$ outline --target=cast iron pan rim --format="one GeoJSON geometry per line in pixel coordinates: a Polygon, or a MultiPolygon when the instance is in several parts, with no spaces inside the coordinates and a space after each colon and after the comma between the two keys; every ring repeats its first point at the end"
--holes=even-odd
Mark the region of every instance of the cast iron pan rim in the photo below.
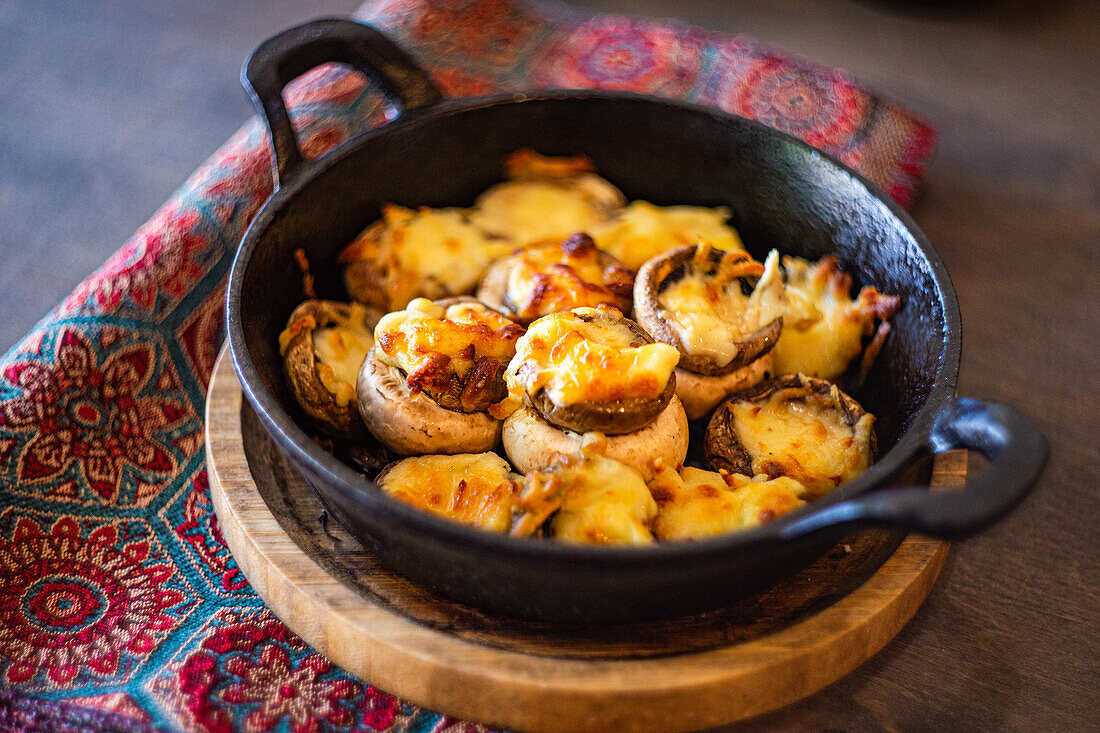
{"type": "Polygon", "coordinates": [[[730,552],[750,552],[756,547],[790,542],[783,535],[784,526],[832,504],[872,491],[927,449],[927,436],[939,411],[954,396],[961,352],[961,326],[957,298],[944,264],[919,227],[899,205],[873,183],[832,156],[795,137],[749,119],[704,106],[635,93],[576,90],[550,90],[531,93],[516,93],[466,99],[453,99],[405,113],[390,124],[364,132],[317,159],[307,160],[265,203],[246,232],[232,266],[227,297],[227,320],[231,353],[244,393],[281,448],[351,501],[376,514],[379,521],[393,521],[413,531],[446,542],[523,559],[544,560],[581,566],[622,566],[658,562],[669,565],[730,552]],[[258,240],[284,204],[323,173],[373,139],[397,128],[410,128],[469,111],[511,104],[540,103],[557,100],[622,100],[677,108],[693,114],[703,114],[724,124],[748,126],[797,146],[848,173],[903,224],[929,264],[943,315],[942,332],[943,350],[930,393],[897,443],[864,474],[818,500],[779,519],[751,529],[698,541],[659,543],[652,546],[631,548],[576,545],[515,538],[481,531],[428,514],[389,497],[372,482],[317,446],[263,386],[247,349],[240,317],[241,283],[258,240]]]}

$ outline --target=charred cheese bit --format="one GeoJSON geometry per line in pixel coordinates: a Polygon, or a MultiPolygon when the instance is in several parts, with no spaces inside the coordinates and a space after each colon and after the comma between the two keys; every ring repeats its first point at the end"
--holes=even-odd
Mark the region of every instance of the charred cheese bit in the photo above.
{"type": "MultiPolygon", "coordinates": [[[[722,368],[740,352],[740,342],[782,313],[782,284],[778,275],[778,254],[773,250],[764,266],[740,252],[727,253],[716,273],[712,274],[688,266],[686,275],[668,285],[656,298],[664,310],[669,325],[689,354],[709,358],[722,368]],[[741,278],[760,278],[751,295],[746,295],[741,286],[741,278]]],[[[695,257],[708,257],[708,247],[700,246],[695,257]]]]}
{"type": "Polygon", "coordinates": [[[731,212],[725,207],[712,208],[691,206],[659,207],[645,201],[632,202],[613,219],[593,229],[592,234],[598,247],[612,254],[628,267],[636,270],[647,260],[674,248],[695,244],[701,239],[715,248],[730,251],[742,250],[743,246],[736,232],[727,223],[731,212]]]}
{"type": "Polygon", "coordinates": [[[590,236],[579,232],[558,243],[550,242],[530,247],[514,255],[514,263],[508,273],[505,294],[506,302],[518,318],[529,321],[548,314],[578,307],[593,307],[602,304],[628,308],[633,282],[633,274],[598,250],[590,236]]]}
{"type": "Polygon", "coordinates": [[[780,389],[772,393],[763,404],[746,401],[731,402],[730,408],[739,441],[751,457],[753,474],[765,474],[770,477],[787,476],[804,485],[813,497],[821,496],[866,470],[871,465],[871,439],[874,416],[865,413],[854,426],[848,426],[841,408],[812,397],[806,397],[802,391],[780,389]]]}
{"type": "Polygon", "coordinates": [[[340,260],[345,264],[358,260],[370,260],[390,308],[398,308],[417,295],[439,297],[471,292],[489,264],[511,250],[510,244],[489,240],[483,231],[469,222],[467,211],[453,208],[436,209],[422,208],[415,210],[389,204],[383,207],[381,225],[369,228],[341,253],[340,260]]]}
{"type": "Polygon", "coordinates": [[[896,311],[900,301],[895,297],[881,295],[874,287],[864,287],[854,302],[850,295],[851,277],[839,269],[835,257],[825,256],[815,264],[798,257],[783,257],[783,264],[786,275],[786,290],[789,303],[803,303],[803,311],[816,311],[817,318],[803,318],[800,324],[788,318],[774,350],[774,365],[777,373],[799,373],[830,380],[842,374],[852,360],[862,352],[862,338],[872,333],[877,318],[884,321],[896,311]]]}
{"type": "Polygon", "coordinates": [[[752,478],[735,474],[723,474],[686,466],[680,472],[662,465],[648,486],[659,507],[659,513],[653,523],[653,532],[659,540],[681,540],[702,538],[753,527],[776,518],[804,505],[805,486],[788,477],[771,478],[761,475],[752,478]]]}
{"type": "Polygon", "coordinates": [[[387,494],[419,508],[475,528],[502,533],[507,532],[511,524],[512,508],[521,477],[511,471],[509,464],[495,453],[482,454],[430,455],[408,458],[391,465],[380,477],[379,485],[387,494]]]}
{"type": "Polygon", "coordinates": [[[644,344],[624,323],[607,321],[607,315],[621,316],[615,309],[601,306],[596,309],[584,308],[548,315],[534,322],[516,345],[516,354],[504,375],[509,394],[517,406],[523,394],[534,395],[542,388],[555,404],[562,407],[585,402],[613,401],[631,397],[656,398],[661,395],[679,359],[679,352],[673,347],[660,343],[644,344]]]}
{"type": "Polygon", "coordinates": [[[560,481],[561,508],[551,521],[550,532],[556,539],[568,542],[594,544],[638,545],[653,543],[653,536],[648,526],[657,513],[657,507],[641,475],[634,469],[601,455],[587,455],[582,458],[577,456],[558,456],[546,472],[529,475],[528,481],[541,476],[545,480],[560,481]]]}
{"type": "Polygon", "coordinates": [[[350,315],[347,323],[313,330],[312,341],[317,364],[316,371],[323,386],[336,397],[337,404],[342,408],[356,399],[356,386],[359,369],[373,343],[372,333],[365,325],[366,309],[360,304],[353,302],[350,306],[350,315]]]}
{"type": "Polygon", "coordinates": [[[523,332],[522,327],[483,305],[475,302],[453,304],[446,308],[426,299],[418,298],[411,301],[405,310],[390,313],[382,317],[375,329],[379,360],[406,373],[409,388],[436,393],[448,391],[453,377],[464,380],[476,371],[494,379],[515,354],[516,344],[523,332]]]}

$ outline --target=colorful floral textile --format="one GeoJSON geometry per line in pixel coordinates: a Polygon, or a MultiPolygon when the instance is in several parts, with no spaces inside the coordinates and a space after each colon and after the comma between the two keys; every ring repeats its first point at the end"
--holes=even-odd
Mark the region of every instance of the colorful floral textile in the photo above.
{"type": "MultiPolygon", "coordinates": [[[[401,701],[344,672],[304,644],[264,607],[229,555],[211,507],[202,451],[204,394],[223,335],[223,292],[232,255],[248,223],[271,191],[271,157],[262,127],[253,119],[206,163],[141,230],[4,358],[0,374],[0,728],[62,730],[171,729],[229,731],[471,730],[475,727],[401,701]]],[[[550,86],[635,90],[714,105],[794,133],[864,172],[903,204],[908,201],[929,155],[934,133],[926,123],[836,70],[816,66],[750,40],[663,21],[540,10],[504,0],[432,2],[396,0],[365,6],[360,17],[386,30],[413,53],[451,97],[550,86]]],[[[358,131],[386,120],[379,97],[356,76],[326,65],[292,83],[287,95],[308,156],[320,154],[358,131]]]]}

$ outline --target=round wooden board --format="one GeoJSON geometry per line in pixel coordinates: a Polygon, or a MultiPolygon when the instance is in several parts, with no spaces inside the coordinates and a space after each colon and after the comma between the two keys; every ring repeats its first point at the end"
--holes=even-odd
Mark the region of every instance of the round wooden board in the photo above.
{"type": "MultiPolygon", "coordinates": [[[[528,731],[673,731],[702,729],[761,714],[806,697],[854,669],[884,646],[914,614],[930,590],[946,558],[948,543],[914,536],[901,540],[885,532],[864,532],[845,539],[817,562],[769,591],[727,609],[669,621],[609,626],[570,626],[502,619],[438,597],[392,572],[334,522],[326,522],[317,497],[271,443],[246,404],[228,356],[223,352],[215,369],[207,402],[207,459],[212,498],[222,533],[242,571],[271,609],[308,643],[349,671],[391,693],[427,707],[471,720],[528,731]]],[[[966,454],[953,453],[938,457],[933,468],[933,486],[959,485],[966,476],[966,454]]]]}

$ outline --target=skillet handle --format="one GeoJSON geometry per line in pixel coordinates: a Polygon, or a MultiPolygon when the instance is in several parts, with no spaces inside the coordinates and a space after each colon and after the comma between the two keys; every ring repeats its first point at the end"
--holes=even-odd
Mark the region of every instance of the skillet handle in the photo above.
{"type": "Polygon", "coordinates": [[[292,80],[314,67],[329,62],[343,62],[360,71],[381,88],[383,95],[401,113],[440,102],[443,96],[427,74],[395,43],[371,26],[348,20],[331,18],[314,20],[282,32],[263,42],[246,61],[241,70],[241,81],[254,107],[266,122],[271,133],[275,162],[273,173],[276,189],[287,182],[304,160],[282,96],[283,89],[292,80]]]}
{"type": "Polygon", "coordinates": [[[937,453],[960,448],[976,451],[989,459],[989,465],[959,489],[951,492],[932,492],[923,487],[887,488],[829,506],[787,526],[784,535],[799,536],[837,525],[882,526],[948,539],[961,539],[989,526],[1021,502],[1040,475],[1047,461],[1048,451],[1046,441],[1029,419],[1015,410],[1000,404],[965,398],[955,398],[946,404],[934,423],[928,439],[929,448],[937,453]]]}

